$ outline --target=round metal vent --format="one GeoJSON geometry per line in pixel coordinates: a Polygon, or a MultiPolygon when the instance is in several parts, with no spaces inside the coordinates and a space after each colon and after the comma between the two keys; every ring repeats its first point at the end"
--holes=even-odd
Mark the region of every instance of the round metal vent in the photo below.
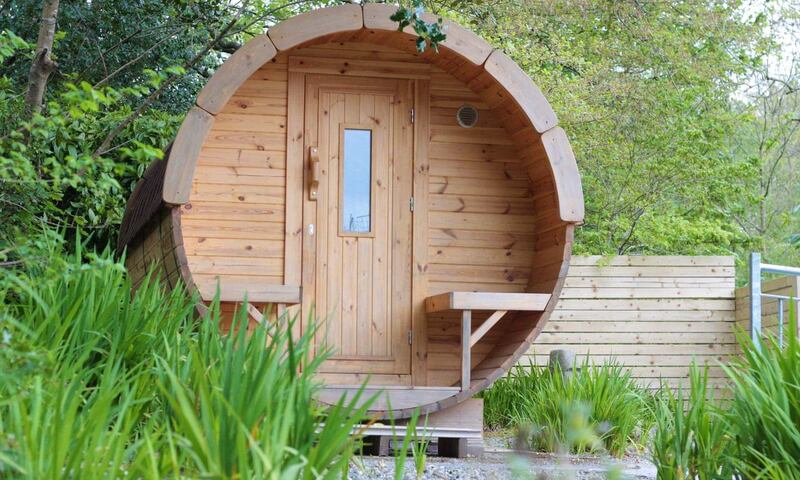
{"type": "Polygon", "coordinates": [[[458,122],[460,126],[466,128],[470,128],[476,125],[478,120],[478,112],[476,108],[472,105],[464,104],[457,110],[456,117],[458,122]]]}

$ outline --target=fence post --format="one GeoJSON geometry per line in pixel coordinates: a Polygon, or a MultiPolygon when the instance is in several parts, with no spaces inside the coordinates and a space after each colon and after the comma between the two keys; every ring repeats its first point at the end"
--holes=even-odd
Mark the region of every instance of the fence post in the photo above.
{"type": "Polygon", "coordinates": [[[761,295],[761,257],[759,252],[751,252],[750,259],[750,325],[750,332],[752,340],[756,349],[760,350],[761,346],[761,327],[762,313],[761,304],[762,300],[761,295]]]}
{"type": "Polygon", "coordinates": [[[783,348],[784,342],[784,311],[783,313],[784,305],[784,299],[779,297],[778,302],[778,342],[779,348],[783,348]]]}

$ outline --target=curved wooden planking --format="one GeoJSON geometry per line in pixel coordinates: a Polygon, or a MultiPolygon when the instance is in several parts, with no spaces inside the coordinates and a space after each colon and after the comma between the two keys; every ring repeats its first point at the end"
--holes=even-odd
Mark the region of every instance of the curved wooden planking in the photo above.
{"type": "Polygon", "coordinates": [[[265,63],[273,58],[278,52],[268,35],[264,34],[253,38],[240,48],[223,63],[200,92],[196,102],[198,106],[213,115],[218,114],[238,88],[243,83],[265,63]]]}
{"type": "MultiPolygon", "coordinates": [[[[475,65],[482,65],[493,51],[493,47],[474,33],[449,20],[444,20],[443,24],[447,37],[445,41],[440,44],[443,48],[454,52],[475,65]]],[[[369,3],[364,6],[364,27],[368,29],[398,32],[398,24],[389,18],[397,11],[397,6],[386,4],[369,3]]],[[[436,22],[438,17],[426,13],[423,18],[428,22],[436,22]]],[[[407,35],[416,38],[413,28],[409,26],[402,31],[407,35]]]]}
{"type": "Polygon", "coordinates": [[[268,34],[274,45],[280,51],[284,51],[326,35],[362,29],[363,23],[362,6],[349,4],[315,10],[290,18],[270,28],[268,34]]]}
{"type": "Polygon", "coordinates": [[[575,223],[582,223],[584,219],[584,201],[580,176],[574,154],[565,132],[561,127],[556,127],[543,133],[541,138],[547,157],[550,161],[558,199],[559,214],[562,221],[575,223]]]}
{"type": "Polygon", "coordinates": [[[391,411],[379,409],[370,410],[371,414],[386,418],[408,418],[418,410],[421,415],[451,407],[470,398],[488,387],[511,368],[529,351],[532,344],[543,328],[556,306],[568,272],[574,236],[574,224],[564,222],[558,237],[558,245],[549,250],[558,251],[559,258],[553,262],[558,268],[554,270],[551,278],[544,279],[537,283],[553,293],[544,311],[540,312],[515,312],[503,319],[505,327],[511,334],[498,343],[484,361],[474,367],[472,371],[472,381],[468,390],[455,392],[450,396],[431,403],[422,403],[412,408],[395,409],[391,411]]]}
{"type": "Polygon", "coordinates": [[[554,127],[558,124],[557,116],[540,90],[526,73],[512,60],[502,52],[495,49],[484,64],[485,71],[506,90],[527,116],[537,132],[542,133],[554,127]]]}
{"type": "MultiPolygon", "coordinates": [[[[527,349],[548,318],[558,298],[568,262],[574,225],[583,219],[582,192],[574,156],[562,129],[556,127],[557,118],[537,87],[510,59],[467,30],[448,21],[448,40],[443,44],[441,55],[428,52],[418,57],[447,71],[478,93],[505,118],[502,125],[514,133],[518,149],[528,149],[526,156],[532,176],[532,187],[541,191],[536,217],[536,282],[529,285],[528,291],[553,293],[552,299],[544,312],[509,312],[497,326],[509,332],[474,369],[470,388],[451,397],[421,406],[422,412],[431,412],[457,404],[483,389],[507,371],[527,349]],[[543,262],[542,257],[555,258],[543,262]]],[[[363,7],[348,5],[309,12],[273,27],[267,38],[259,37],[268,51],[262,56],[272,58],[276,51],[336,38],[349,41],[379,44],[411,52],[414,34],[398,31],[388,18],[396,7],[370,4],[363,7]]],[[[244,70],[259,67],[257,55],[251,53],[241,70],[235,66],[221,68],[209,84],[209,92],[188,115],[180,131],[167,169],[163,199],[173,205],[188,202],[200,148],[214,121],[214,113],[221,111],[225,104],[221,97],[230,98],[253,73],[244,70]],[[215,102],[211,93],[215,88],[221,98],[215,102]]],[[[185,284],[192,285],[192,273],[185,267],[180,271],[185,284]]],[[[414,409],[387,411],[397,418],[410,415],[414,409]]],[[[176,256],[184,255],[182,241],[176,240],[176,256]]],[[[180,234],[180,218],[174,218],[176,232],[180,234]]]]}
{"type": "Polygon", "coordinates": [[[192,182],[203,141],[212,127],[214,120],[214,116],[199,107],[193,107],[187,114],[177,134],[171,150],[170,156],[165,173],[162,197],[165,203],[172,205],[179,205],[187,203],[190,197],[192,182]]]}
{"type": "Polygon", "coordinates": [[[495,346],[494,350],[487,355],[486,359],[473,369],[473,384],[470,390],[473,394],[489,386],[517,363],[529,349],[543,328],[556,306],[561,294],[568,271],[574,237],[574,224],[563,223],[563,237],[559,246],[560,257],[555,263],[558,267],[553,277],[544,280],[540,284],[545,283],[552,295],[550,301],[543,312],[519,312],[504,326],[511,334],[495,346]]]}
{"type": "MultiPolygon", "coordinates": [[[[273,49],[286,50],[332,34],[357,31],[362,28],[385,31],[389,38],[375,38],[376,43],[396,43],[390,39],[397,36],[408,37],[407,32],[398,32],[389,17],[396,7],[379,4],[368,4],[363,7],[351,4],[315,10],[290,18],[271,28],[266,39],[262,34],[248,43],[257,42],[253,48],[242,47],[243,55],[234,54],[216,73],[198,100],[198,107],[214,115],[224,106],[223,97],[227,100],[259,66],[259,58],[270,59],[274,57],[273,49]],[[266,49],[260,56],[251,52],[260,46],[266,49]],[[214,90],[219,93],[219,100],[212,99],[214,90]]],[[[539,89],[521,68],[500,51],[496,50],[475,34],[447,20],[448,38],[443,44],[443,50],[451,51],[482,69],[502,89],[495,91],[497,95],[511,97],[499,99],[517,103],[537,132],[543,133],[557,126],[557,117],[539,89]]],[[[188,194],[200,147],[213,119],[201,117],[192,109],[174,141],[180,150],[168,167],[163,196],[165,202],[176,205],[188,202],[188,194]]],[[[564,169],[556,184],[559,203],[564,205],[562,220],[577,222],[583,221],[582,212],[569,202],[567,196],[581,191],[580,176],[570,174],[570,169],[564,169]]],[[[426,54],[425,58],[446,70],[459,68],[433,54],[426,54]]],[[[551,170],[556,170],[551,160],[551,170]]]]}

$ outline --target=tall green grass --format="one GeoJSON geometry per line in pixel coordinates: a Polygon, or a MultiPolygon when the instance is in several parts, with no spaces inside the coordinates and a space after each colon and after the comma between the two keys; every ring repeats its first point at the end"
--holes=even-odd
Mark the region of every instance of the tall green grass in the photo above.
{"type": "Polygon", "coordinates": [[[657,467],[659,479],[668,480],[727,478],[733,478],[730,466],[722,459],[730,447],[728,431],[724,422],[719,421],[719,410],[709,400],[712,394],[708,388],[708,369],[701,369],[694,364],[691,369],[688,397],[681,388],[674,390],[664,387],[656,414],[656,429],[653,439],[653,460],[657,467]]]}
{"type": "MultiPolygon", "coordinates": [[[[108,252],[93,256],[79,250],[65,256],[54,250],[51,263],[4,275],[0,280],[0,371],[8,386],[0,386],[0,478],[40,479],[45,478],[271,478],[341,478],[360,440],[352,432],[365,415],[368,402],[358,408],[356,399],[327,408],[312,400],[319,386],[312,377],[323,356],[312,358],[310,344],[313,332],[292,339],[293,318],[284,317],[270,327],[240,328],[228,336],[218,332],[219,310],[215,303],[205,318],[193,318],[193,300],[179,290],[166,294],[156,282],[146,280],[133,296],[123,268],[108,252]]],[[[240,326],[247,322],[243,312],[237,320],[240,326]]]]}
{"type": "Polygon", "coordinates": [[[739,335],[743,356],[729,365],[723,365],[729,385],[722,398],[716,399],[707,393],[707,379],[694,369],[691,378],[689,399],[669,395],[659,409],[657,428],[653,449],[654,460],[659,470],[659,479],[715,478],[800,479],[800,347],[797,336],[797,316],[793,310],[789,315],[787,344],[782,350],[773,337],[766,338],[761,348],[756,348],[751,339],[744,335],[739,335]]]}
{"type": "Polygon", "coordinates": [[[780,348],[774,338],[769,337],[761,349],[756,348],[748,337],[740,335],[744,358],[730,366],[723,366],[731,382],[732,400],[723,410],[725,422],[732,435],[736,453],[733,464],[745,476],[753,478],[800,479],[800,344],[798,340],[796,312],[792,309],[789,316],[787,341],[784,348],[780,348]]]}
{"type": "Polygon", "coordinates": [[[532,365],[516,367],[484,393],[485,422],[491,427],[518,428],[523,440],[530,449],[552,452],[569,451],[579,453],[605,451],[620,457],[630,448],[643,448],[654,419],[652,395],[638,385],[628,370],[618,365],[590,365],[587,360],[569,376],[564,376],[560,370],[532,365]]]}

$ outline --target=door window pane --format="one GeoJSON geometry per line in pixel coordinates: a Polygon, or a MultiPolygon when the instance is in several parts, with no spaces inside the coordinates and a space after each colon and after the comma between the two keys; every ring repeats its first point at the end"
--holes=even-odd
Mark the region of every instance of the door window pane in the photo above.
{"type": "Polygon", "coordinates": [[[346,233],[371,233],[371,201],[372,131],[365,129],[344,129],[343,140],[342,207],[342,231],[346,233]]]}

